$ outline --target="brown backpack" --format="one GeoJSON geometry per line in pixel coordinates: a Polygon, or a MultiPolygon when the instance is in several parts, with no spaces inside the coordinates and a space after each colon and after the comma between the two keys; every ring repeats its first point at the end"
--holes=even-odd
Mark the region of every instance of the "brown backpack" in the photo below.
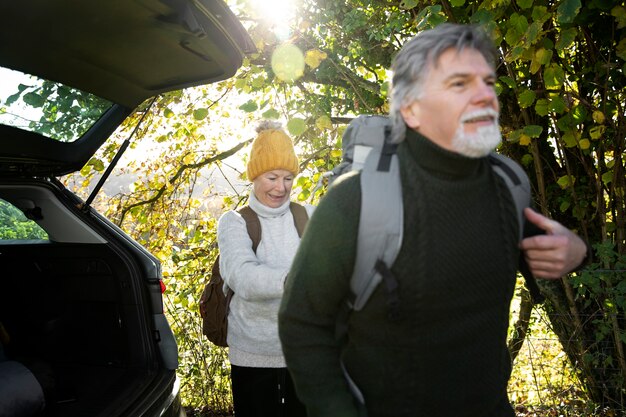
{"type": "MultiPolygon", "coordinates": [[[[218,346],[227,347],[227,333],[229,304],[234,293],[232,289],[228,288],[225,295],[223,291],[224,282],[219,271],[219,254],[211,268],[211,276],[202,293],[199,303],[199,308],[202,321],[203,334],[207,337],[209,341],[218,346]]],[[[238,210],[245,221],[248,233],[252,241],[252,248],[255,254],[261,239],[261,225],[257,214],[247,205],[238,210]]],[[[301,236],[308,220],[308,215],[304,206],[297,203],[291,202],[290,207],[296,228],[299,236],[301,236]]]]}

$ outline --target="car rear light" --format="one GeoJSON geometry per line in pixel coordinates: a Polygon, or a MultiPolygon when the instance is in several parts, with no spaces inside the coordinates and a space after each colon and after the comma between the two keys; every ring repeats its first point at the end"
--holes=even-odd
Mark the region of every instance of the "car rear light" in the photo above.
{"type": "Polygon", "coordinates": [[[166,287],[163,281],[164,280],[161,280],[159,281],[160,285],[161,293],[164,294],[166,290],[166,287]]]}

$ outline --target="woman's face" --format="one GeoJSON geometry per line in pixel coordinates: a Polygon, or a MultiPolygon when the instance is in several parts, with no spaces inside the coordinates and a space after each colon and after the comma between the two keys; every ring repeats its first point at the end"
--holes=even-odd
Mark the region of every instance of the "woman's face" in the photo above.
{"type": "Polygon", "coordinates": [[[256,197],[263,205],[273,208],[277,208],[289,200],[291,189],[293,184],[294,176],[290,171],[279,169],[266,172],[256,177],[253,181],[253,189],[256,197]]]}

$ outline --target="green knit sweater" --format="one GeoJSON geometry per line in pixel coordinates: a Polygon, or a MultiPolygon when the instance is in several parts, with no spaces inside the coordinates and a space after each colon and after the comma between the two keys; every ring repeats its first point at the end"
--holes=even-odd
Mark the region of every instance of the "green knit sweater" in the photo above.
{"type": "Polygon", "coordinates": [[[517,247],[518,228],[514,205],[505,184],[492,170],[487,158],[471,159],[445,150],[411,130],[398,149],[403,187],[404,217],[403,245],[392,270],[399,282],[400,316],[395,322],[388,319],[384,285],[378,287],[364,308],[350,317],[348,343],[339,346],[334,336],[336,316],[349,294],[349,280],[353,269],[360,204],[359,174],[352,174],[333,186],[322,200],[310,221],[289,274],[279,316],[279,330],[285,356],[299,395],[307,407],[310,417],[357,416],[357,408],[345,382],[339,363],[340,356],[352,377],[363,392],[369,417],[514,416],[505,393],[511,368],[506,343],[510,302],[513,294],[519,251],[517,247]]]}

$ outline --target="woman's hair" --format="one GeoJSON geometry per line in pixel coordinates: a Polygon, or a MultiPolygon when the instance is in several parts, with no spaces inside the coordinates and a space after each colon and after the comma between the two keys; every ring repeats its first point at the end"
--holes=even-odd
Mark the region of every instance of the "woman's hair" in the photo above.
{"type": "Polygon", "coordinates": [[[406,126],[400,111],[405,106],[419,98],[422,92],[422,84],[429,71],[435,67],[440,57],[446,50],[453,48],[460,52],[467,48],[474,49],[482,54],[485,59],[490,65],[495,66],[496,52],[493,41],[482,28],[474,25],[467,25],[444,23],[433,29],[421,32],[406,43],[395,57],[392,64],[392,87],[390,99],[390,117],[392,125],[391,140],[394,144],[402,141],[406,133],[406,126]]]}
{"type": "Polygon", "coordinates": [[[264,120],[259,123],[256,129],[258,136],[253,142],[247,167],[247,177],[251,181],[261,174],[272,170],[281,169],[287,170],[295,175],[299,174],[299,163],[297,159],[291,138],[287,135],[278,122],[269,120],[264,120]]]}

